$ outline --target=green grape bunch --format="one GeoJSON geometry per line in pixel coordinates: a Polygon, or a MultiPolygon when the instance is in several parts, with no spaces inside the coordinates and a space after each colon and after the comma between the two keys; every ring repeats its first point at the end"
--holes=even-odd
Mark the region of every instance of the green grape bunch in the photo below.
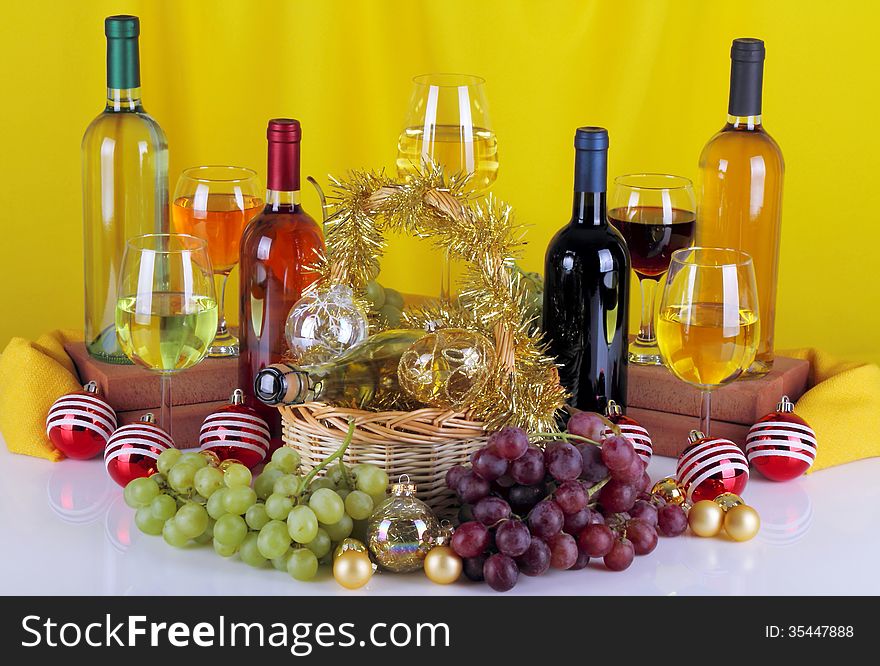
{"type": "Polygon", "coordinates": [[[315,577],[321,564],[329,564],[336,545],[353,535],[365,535],[367,522],[377,505],[385,499],[389,481],[386,472],[375,465],[359,464],[349,468],[341,459],[354,433],[353,423],[340,448],[307,474],[302,471],[300,455],[290,447],[278,448],[256,478],[242,463],[227,461],[215,466],[210,456],[173,449],[165,450],[158,458],[156,475],[132,480],[124,489],[124,501],[135,510],[135,523],[144,534],[161,536],[169,545],[180,548],[193,544],[212,545],[215,552],[222,557],[238,556],[241,561],[258,568],[270,565],[304,582],[315,577]]]}

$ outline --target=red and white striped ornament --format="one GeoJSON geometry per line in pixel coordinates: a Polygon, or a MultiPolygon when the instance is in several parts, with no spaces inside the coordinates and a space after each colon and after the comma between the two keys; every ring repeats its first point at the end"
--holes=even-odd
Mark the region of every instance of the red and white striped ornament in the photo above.
{"type": "Polygon", "coordinates": [[[690,445],[681,453],[678,462],[676,475],[679,483],[685,490],[688,501],[695,502],[705,499],[712,500],[719,495],[726,492],[741,495],[749,478],[749,468],[745,455],[735,443],[727,439],[707,437],[700,431],[692,430],[689,436],[690,445]]]}
{"type": "Polygon", "coordinates": [[[232,393],[231,403],[210,414],[205,420],[200,431],[200,450],[205,451],[213,451],[221,460],[234,459],[251,469],[262,462],[268,455],[271,435],[267,422],[259,416],[254,409],[244,404],[244,394],[239,388],[232,393]]]}
{"type": "Polygon", "coordinates": [[[155,423],[155,416],[151,413],[147,413],[138,422],[120,427],[108,441],[104,456],[105,464],[108,473],[115,482],[124,487],[133,479],[152,475],[157,469],[157,459],[162,452],[175,446],[171,437],[155,423]]]}
{"type": "Polygon", "coordinates": [[[111,406],[99,396],[97,384],[92,381],[83,386],[83,391],[65,395],[57,399],[51,406],[46,419],[46,433],[53,445],[67,457],[75,459],[87,459],[95,457],[105,448],[108,440],[117,427],[117,417],[111,406]]]}
{"type": "Polygon", "coordinates": [[[817,442],[815,432],[803,419],[793,413],[793,405],[787,396],[783,396],[775,411],[762,418],[750,428],[746,441],[746,454],[749,462],[765,477],[774,481],[787,481],[801,476],[813,465],[817,452],[817,442]]]}
{"type": "MultiPolygon", "coordinates": [[[[650,435],[646,429],[635,420],[624,415],[619,405],[613,400],[609,400],[606,407],[606,418],[619,427],[621,434],[631,442],[636,452],[646,465],[650,462],[653,452],[653,445],[650,435]]],[[[603,437],[611,436],[612,432],[609,428],[603,432],[603,437]]]]}

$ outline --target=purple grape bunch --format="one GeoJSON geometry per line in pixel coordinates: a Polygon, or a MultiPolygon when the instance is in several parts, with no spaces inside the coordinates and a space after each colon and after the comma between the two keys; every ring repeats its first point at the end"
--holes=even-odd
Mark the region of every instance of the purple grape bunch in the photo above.
{"type": "Polygon", "coordinates": [[[566,435],[551,436],[542,448],[530,443],[528,434],[521,428],[506,427],[490,435],[487,444],[472,455],[469,467],[460,464],[447,470],[446,485],[456,493],[461,503],[458,526],[450,542],[453,550],[464,559],[464,574],[473,581],[485,581],[493,590],[504,592],[514,588],[520,574],[537,577],[550,569],[583,570],[594,559],[602,559],[605,569],[621,572],[630,566],[636,555],[646,555],[656,548],[660,536],[677,536],[685,531],[687,524],[685,510],[650,494],[651,481],[631,442],[626,437],[610,433],[608,420],[598,414],[578,411],[569,420],[566,435]]]}

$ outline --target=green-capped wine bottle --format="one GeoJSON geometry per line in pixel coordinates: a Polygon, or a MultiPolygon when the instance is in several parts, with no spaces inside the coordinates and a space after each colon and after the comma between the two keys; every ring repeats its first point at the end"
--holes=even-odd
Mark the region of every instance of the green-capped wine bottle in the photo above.
{"type": "Polygon", "coordinates": [[[105,109],[88,127],[82,140],[83,170],[85,300],[85,343],[91,356],[102,361],[121,364],[130,363],[118,344],[115,328],[118,278],[127,241],[135,235],[168,232],[168,150],[166,137],[160,126],[145,112],[141,102],[138,39],[140,27],[138,17],[122,15],[105,18],[105,33],[107,40],[107,96],[105,109]]]}

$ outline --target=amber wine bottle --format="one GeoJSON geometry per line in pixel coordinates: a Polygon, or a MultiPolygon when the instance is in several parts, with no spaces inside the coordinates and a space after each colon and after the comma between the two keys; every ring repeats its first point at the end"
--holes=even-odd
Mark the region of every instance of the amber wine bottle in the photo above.
{"type": "Polygon", "coordinates": [[[89,354],[98,360],[121,364],[130,363],[117,341],[115,318],[117,302],[117,284],[127,241],[136,235],[168,232],[168,149],[165,135],[160,126],[144,110],[141,99],[138,44],[139,20],[136,16],[119,15],[105,18],[105,33],[107,40],[107,96],[105,110],[88,126],[82,141],[83,171],[85,305],[84,336],[89,354]]]}
{"type": "Polygon", "coordinates": [[[558,361],[561,384],[570,394],[569,403],[575,408],[603,413],[610,399],[625,407],[627,399],[628,317],[629,287],[631,259],[624,240],[618,231],[608,223],[606,212],[606,192],[608,136],[606,129],[595,127],[582,127],[577,130],[575,138],[575,186],[572,219],[553,238],[546,252],[543,318],[543,330],[551,353],[558,361]]]}
{"type": "Polygon", "coordinates": [[[324,363],[300,366],[282,363],[270,365],[259,371],[254,382],[254,390],[257,397],[266,405],[299,404],[314,401],[328,402],[334,405],[361,408],[375,407],[391,402],[400,395],[398,368],[401,356],[416,341],[426,334],[422,329],[392,329],[375,334],[332,360],[324,363]]]}
{"type": "Polygon", "coordinates": [[[746,374],[758,376],[768,373],[773,366],[774,330],[780,235],[782,190],[784,166],[781,150],[762,125],[762,85],[765,50],[763,40],[743,38],[734,40],[731,50],[731,73],[727,123],[704,147],[699,162],[701,192],[697,226],[697,244],[701,246],[726,247],[745,251],[752,256],[757,282],[760,330],[756,359],[746,374]]]}

